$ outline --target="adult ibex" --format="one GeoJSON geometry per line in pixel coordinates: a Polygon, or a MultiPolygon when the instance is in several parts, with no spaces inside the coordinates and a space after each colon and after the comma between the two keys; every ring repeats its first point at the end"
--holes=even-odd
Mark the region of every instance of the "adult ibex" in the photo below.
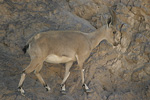
{"type": "MultiPolygon", "coordinates": [[[[77,61],[79,68],[81,71],[82,84],[85,90],[85,92],[90,92],[90,90],[84,81],[84,72],[83,65],[84,61],[88,58],[92,50],[93,49],[103,40],[105,39],[114,46],[116,46],[119,44],[120,44],[121,35],[119,31],[117,31],[113,24],[114,17],[113,16],[107,20],[107,25],[103,25],[100,29],[98,29],[95,31],[90,33],[86,33],[78,31],[53,31],[43,32],[39,34],[38,34],[30,39],[29,40],[23,50],[25,52],[27,51],[29,54],[31,58],[31,61],[27,68],[25,68],[21,76],[21,78],[18,87],[18,91],[20,91],[22,95],[23,93],[24,95],[24,91],[22,88],[23,83],[25,79],[25,75],[30,73],[34,71],[35,74],[39,80],[46,89],[46,90],[50,90],[49,86],[45,83],[42,77],[39,72],[41,70],[44,61],[51,63],[57,63],[55,64],[61,63],[65,63],[65,73],[64,78],[61,84],[62,88],[61,92],[64,93],[65,93],[65,83],[70,74],[70,72],[69,71],[74,61],[77,61]]],[[[114,13],[110,13],[113,15],[114,15],[114,13]]]]}

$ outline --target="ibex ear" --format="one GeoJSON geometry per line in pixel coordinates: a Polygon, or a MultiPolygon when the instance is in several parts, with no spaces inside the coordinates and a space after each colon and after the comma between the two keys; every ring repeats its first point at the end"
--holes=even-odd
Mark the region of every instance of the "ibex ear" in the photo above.
{"type": "Polygon", "coordinates": [[[110,17],[107,21],[107,27],[109,28],[112,23],[112,18],[110,17]]]}

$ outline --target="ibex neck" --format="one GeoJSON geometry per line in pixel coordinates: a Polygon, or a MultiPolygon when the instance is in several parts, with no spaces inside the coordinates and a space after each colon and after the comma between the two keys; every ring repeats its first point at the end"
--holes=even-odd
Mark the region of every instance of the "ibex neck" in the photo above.
{"type": "Polygon", "coordinates": [[[98,29],[95,31],[89,34],[89,36],[91,43],[91,48],[94,49],[101,41],[105,39],[105,35],[106,31],[105,33],[105,27],[104,26],[102,27],[99,29],[98,29]]]}

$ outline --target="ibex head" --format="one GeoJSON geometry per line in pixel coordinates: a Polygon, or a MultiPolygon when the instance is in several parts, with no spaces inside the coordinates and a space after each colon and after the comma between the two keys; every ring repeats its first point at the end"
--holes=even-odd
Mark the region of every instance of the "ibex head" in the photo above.
{"type": "Polygon", "coordinates": [[[112,10],[110,10],[110,12],[112,16],[112,17],[109,18],[107,22],[106,28],[106,32],[109,34],[106,34],[107,41],[113,45],[114,46],[116,46],[122,42],[120,42],[121,40],[121,34],[116,28],[116,15],[114,11],[112,10]]]}

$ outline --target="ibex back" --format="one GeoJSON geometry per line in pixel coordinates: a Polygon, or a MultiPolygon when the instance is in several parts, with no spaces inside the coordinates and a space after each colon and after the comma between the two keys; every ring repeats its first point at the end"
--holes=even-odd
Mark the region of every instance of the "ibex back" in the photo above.
{"type": "Polygon", "coordinates": [[[49,86],[45,83],[39,72],[41,70],[44,61],[51,63],[65,63],[65,74],[61,84],[62,88],[61,92],[64,94],[66,93],[65,90],[65,83],[70,74],[70,71],[69,71],[74,61],[78,61],[77,62],[81,71],[82,84],[84,88],[85,92],[91,92],[88,86],[85,84],[84,79],[84,72],[83,65],[84,61],[88,58],[91,52],[101,41],[105,39],[110,43],[115,46],[116,46],[121,43],[120,42],[121,36],[120,32],[116,30],[116,29],[112,24],[112,18],[110,18],[107,23],[107,24],[103,26],[95,31],[90,33],[85,33],[78,31],[51,31],[45,32],[38,34],[30,39],[23,50],[28,52],[31,58],[31,61],[27,68],[25,68],[21,76],[20,83],[19,81],[18,90],[22,93],[20,94],[24,94],[24,90],[22,89],[22,85],[24,81],[25,77],[25,75],[30,73],[34,71],[35,74],[39,80],[46,89],[46,90],[50,90],[49,86]]]}

